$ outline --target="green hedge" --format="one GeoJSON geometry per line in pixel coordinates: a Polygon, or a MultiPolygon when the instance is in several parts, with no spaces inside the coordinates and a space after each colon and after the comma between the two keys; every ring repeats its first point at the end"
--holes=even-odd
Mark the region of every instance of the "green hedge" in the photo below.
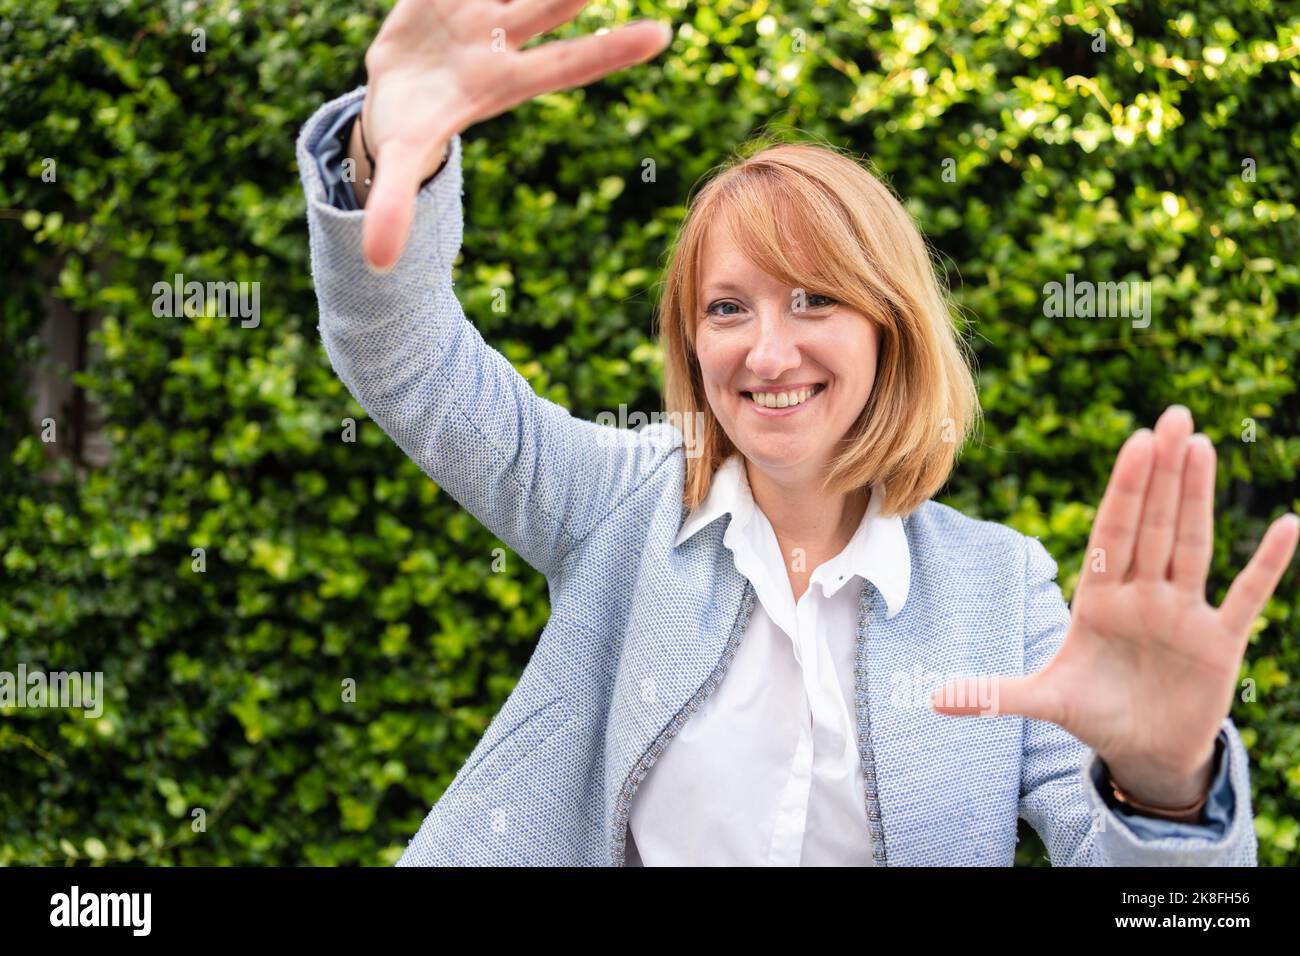
{"type": "MultiPolygon", "coordinates": [[[[319,104],[363,81],[361,58],[387,7],[368,1],[155,3],[132,0],[0,0],[0,420],[0,669],[103,670],[108,703],[98,722],[61,710],[11,710],[0,716],[0,864],[108,860],[177,864],[393,863],[509,692],[547,616],[545,581],[510,554],[505,573],[490,573],[496,541],[405,459],[341,388],[318,345],[302,194],[292,152],[299,126],[319,104]],[[102,411],[115,455],[106,467],[74,467],[40,436],[23,393],[48,295],[101,324],[101,355],[78,382],[102,411]],[[152,286],[180,272],[190,279],[260,281],[261,325],[214,317],[154,318],[152,286]],[[57,181],[41,181],[42,158],[56,158],[57,181]],[[341,702],[344,679],[357,681],[356,703],[341,702]],[[206,572],[192,571],[192,549],[206,549],[206,572]],[[193,28],[206,30],[206,52],[192,51],[193,28]],[[358,421],[356,442],[341,440],[347,417],[358,421]],[[193,831],[192,809],[205,809],[206,831],[193,831]]],[[[785,3],[597,4],[567,34],[645,15],[672,18],[678,35],[664,57],[584,90],[551,95],[470,131],[465,146],[467,234],[456,286],[469,315],[543,394],[588,417],[619,406],[657,410],[660,359],[650,334],[659,270],[692,184],[759,128],[811,132],[869,156],[918,216],[959,298],[978,361],[986,428],[968,447],[944,501],[1043,538],[1071,594],[1096,502],[1122,439],[1173,401],[1185,402],[1219,449],[1220,493],[1211,598],[1217,602],[1274,515],[1300,506],[1296,207],[1299,20],[1265,3],[785,3]],[[1152,323],[1044,316],[1042,287],[1066,277],[1152,282],[1152,323]],[[656,182],[641,181],[642,159],[655,159],[656,182]],[[506,290],[508,311],[492,310],[493,290],[506,290]]],[[[1245,662],[1257,694],[1233,710],[1251,753],[1261,864],[1300,863],[1300,606],[1294,567],[1270,605],[1245,662]]],[[[1043,865],[1041,843],[1024,826],[1017,862],[1043,865]]]]}

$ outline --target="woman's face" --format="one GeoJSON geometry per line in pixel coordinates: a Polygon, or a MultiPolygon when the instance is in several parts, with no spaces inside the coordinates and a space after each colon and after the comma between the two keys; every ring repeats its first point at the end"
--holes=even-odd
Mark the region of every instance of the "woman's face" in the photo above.
{"type": "Polygon", "coordinates": [[[696,352],[711,409],[731,441],[749,461],[777,480],[818,480],[836,452],[838,443],[861,413],[872,390],[877,364],[878,330],[861,312],[805,289],[802,312],[794,289],[756,268],[712,229],[702,251],[701,312],[697,320],[696,352]]]}

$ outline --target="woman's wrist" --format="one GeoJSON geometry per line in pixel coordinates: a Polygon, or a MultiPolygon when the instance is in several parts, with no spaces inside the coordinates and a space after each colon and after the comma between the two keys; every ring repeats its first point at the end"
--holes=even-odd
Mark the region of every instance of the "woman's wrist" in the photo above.
{"type": "Polygon", "coordinates": [[[1145,815],[1186,822],[1196,822],[1201,818],[1209,793],[1212,788],[1215,772],[1223,756],[1223,740],[1218,738],[1206,763],[1191,777],[1192,783],[1175,786],[1153,786],[1147,779],[1138,784],[1138,774],[1117,772],[1110,764],[1103,760],[1109,786],[1115,802],[1135,812],[1145,815]]]}
{"type": "Polygon", "coordinates": [[[374,173],[361,139],[361,118],[365,110],[353,121],[348,140],[347,154],[354,171],[354,178],[351,183],[358,206],[364,208],[369,189],[374,173]]]}
{"type": "MultiPolygon", "coordinates": [[[[364,126],[366,111],[364,105],[353,123],[348,140],[348,158],[352,160],[355,178],[351,183],[359,207],[363,208],[379,162],[367,140],[364,126]]],[[[450,157],[451,138],[444,142],[441,159],[432,171],[427,171],[421,182],[421,188],[442,171],[450,157]]]]}

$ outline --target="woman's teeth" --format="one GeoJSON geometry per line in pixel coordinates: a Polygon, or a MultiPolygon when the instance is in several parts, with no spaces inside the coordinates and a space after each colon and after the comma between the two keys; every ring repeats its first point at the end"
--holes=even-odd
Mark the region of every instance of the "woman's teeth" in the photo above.
{"type": "Polygon", "coordinates": [[[820,390],[818,386],[785,392],[750,392],[749,397],[756,403],[768,408],[784,408],[800,404],[806,401],[820,390]]]}

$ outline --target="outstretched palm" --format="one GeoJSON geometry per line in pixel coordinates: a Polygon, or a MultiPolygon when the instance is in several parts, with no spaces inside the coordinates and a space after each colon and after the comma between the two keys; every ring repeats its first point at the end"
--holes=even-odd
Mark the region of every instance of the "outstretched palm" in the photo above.
{"type": "Polygon", "coordinates": [[[671,29],[653,21],[638,22],[600,34],[550,42],[522,51],[525,42],[572,19],[587,3],[582,0],[398,0],[365,55],[369,81],[361,122],[375,159],[374,184],[365,203],[367,212],[362,243],[366,259],[375,267],[389,268],[401,254],[414,213],[415,196],[420,182],[438,168],[446,142],[469,125],[494,117],[537,95],[586,84],[659,53],[671,39],[671,29]]]}
{"type": "MultiPolygon", "coordinates": [[[[1101,755],[1117,782],[1142,800],[1167,807],[1188,803],[1205,791],[1218,728],[1228,713],[1252,625],[1295,553],[1300,522],[1293,514],[1275,520],[1249,563],[1232,584],[1221,607],[1213,608],[1204,597],[1212,550],[1215,451],[1205,435],[1192,435],[1192,418],[1186,409],[1176,405],[1165,412],[1154,430],[1136,431],[1121,449],[1096,518],[1064,642],[1047,667],[1032,675],[996,678],[997,715],[1013,714],[1055,722],[1101,755]]],[[[973,714],[976,708],[935,705],[935,711],[961,716],[973,714]]]]}

